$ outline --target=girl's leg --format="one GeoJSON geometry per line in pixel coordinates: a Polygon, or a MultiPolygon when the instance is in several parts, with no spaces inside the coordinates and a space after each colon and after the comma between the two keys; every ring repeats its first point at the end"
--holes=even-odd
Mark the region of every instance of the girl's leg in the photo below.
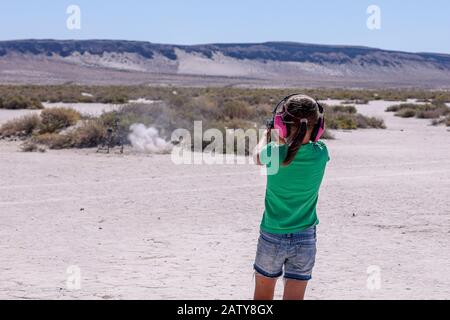
{"type": "Polygon", "coordinates": [[[277,282],[277,278],[270,278],[263,276],[259,274],[256,274],[255,279],[255,284],[256,282],[255,289],[254,300],[260,301],[261,300],[273,300],[274,296],[275,287],[277,282]]]}
{"type": "Polygon", "coordinates": [[[308,284],[308,281],[302,281],[298,280],[286,279],[285,283],[284,294],[283,300],[304,300],[305,296],[306,289],[308,284]]]}

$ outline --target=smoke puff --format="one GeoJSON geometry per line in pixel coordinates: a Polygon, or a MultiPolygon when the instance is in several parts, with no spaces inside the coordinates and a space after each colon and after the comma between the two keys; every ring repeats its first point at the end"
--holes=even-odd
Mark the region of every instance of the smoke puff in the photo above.
{"type": "Polygon", "coordinates": [[[160,137],[158,130],[152,127],[147,128],[144,124],[133,124],[130,128],[131,133],[129,134],[128,138],[131,143],[132,147],[137,151],[145,153],[159,154],[168,153],[172,151],[173,145],[160,137]]]}

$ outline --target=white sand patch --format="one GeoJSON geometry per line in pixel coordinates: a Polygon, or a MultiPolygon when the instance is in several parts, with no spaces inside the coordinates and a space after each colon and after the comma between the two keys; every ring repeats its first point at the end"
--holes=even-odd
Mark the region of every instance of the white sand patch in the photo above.
{"type": "Polygon", "coordinates": [[[45,108],[54,108],[59,107],[70,108],[75,110],[83,114],[93,116],[98,116],[103,113],[117,110],[123,105],[115,104],[93,103],[43,103],[45,108]]]}
{"type": "Polygon", "coordinates": [[[145,98],[140,98],[133,100],[129,100],[129,103],[134,104],[152,104],[158,101],[153,100],[150,100],[145,98]]]}
{"type": "MultiPolygon", "coordinates": [[[[171,163],[170,155],[114,155],[96,154],[94,150],[49,151],[43,154],[17,152],[18,144],[1,141],[0,146],[0,257],[0,298],[101,299],[251,299],[253,287],[252,266],[264,203],[265,181],[257,167],[246,165],[230,165],[178,166],[171,163]],[[74,265],[81,267],[81,290],[71,291],[66,288],[67,268],[74,265]]],[[[337,139],[327,142],[332,160],[327,171],[319,202],[318,253],[315,272],[307,293],[308,299],[447,299],[450,295],[450,253],[448,249],[450,238],[450,204],[446,191],[450,189],[449,134],[444,126],[432,127],[427,120],[397,118],[383,110],[391,103],[377,101],[357,108],[365,114],[384,117],[388,130],[361,130],[354,132],[335,132],[337,139]],[[367,290],[368,266],[379,266],[381,271],[381,289],[374,291],[367,290]]],[[[276,294],[280,299],[281,281],[276,294]]]]}

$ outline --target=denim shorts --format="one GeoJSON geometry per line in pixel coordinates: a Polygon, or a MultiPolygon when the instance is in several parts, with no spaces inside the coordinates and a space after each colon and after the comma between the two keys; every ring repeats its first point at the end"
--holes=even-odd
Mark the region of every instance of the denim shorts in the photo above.
{"type": "Polygon", "coordinates": [[[258,241],[257,252],[254,268],[257,273],[266,277],[273,278],[278,278],[282,276],[284,267],[284,278],[305,281],[309,281],[312,277],[312,271],[315,263],[316,249],[316,225],[303,231],[290,234],[274,234],[261,231],[260,236],[258,241]]]}

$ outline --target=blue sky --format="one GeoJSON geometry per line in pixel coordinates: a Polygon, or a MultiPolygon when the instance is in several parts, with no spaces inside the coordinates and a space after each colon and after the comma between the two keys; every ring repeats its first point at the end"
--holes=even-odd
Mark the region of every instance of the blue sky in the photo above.
{"type": "Polygon", "coordinates": [[[324,44],[362,45],[387,49],[421,52],[435,52],[450,53],[450,1],[446,0],[339,0],[316,0],[312,1],[294,0],[147,0],[108,0],[41,0],[37,1],[21,0],[1,0],[0,5],[0,40],[37,38],[76,39],[118,39],[151,41],[157,43],[186,44],[279,41],[289,41],[324,44]],[[70,4],[77,4],[81,9],[81,30],[67,30],[66,25],[67,16],[66,9],[70,4]],[[377,4],[381,10],[381,30],[372,31],[367,28],[366,21],[369,16],[366,12],[368,5],[377,4]]]}

